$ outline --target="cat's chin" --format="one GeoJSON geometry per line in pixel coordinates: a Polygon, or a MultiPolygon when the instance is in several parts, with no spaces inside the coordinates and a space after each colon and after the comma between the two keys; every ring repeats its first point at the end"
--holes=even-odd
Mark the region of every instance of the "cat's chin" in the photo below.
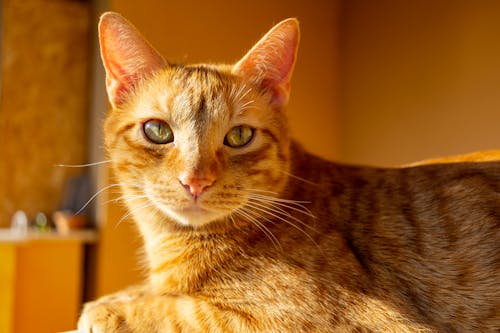
{"type": "Polygon", "coordinates": [[[227,215],[219,212],[212,211],[196,205],[195,205],[180,209],[173,209],[169,207],[159,207],[164,213],[177,222],[182,225],[189,226],[202,226],[223,218],[227,215]]]}

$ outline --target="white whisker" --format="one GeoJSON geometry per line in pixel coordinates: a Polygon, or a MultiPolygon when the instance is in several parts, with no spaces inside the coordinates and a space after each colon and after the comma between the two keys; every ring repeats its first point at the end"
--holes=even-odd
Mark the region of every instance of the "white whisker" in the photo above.
{"type": "MultiPolygon", "coordinates": [[[[280,214],[279,211],[273,210],[273,208],[254,202],[249,201],[245,204],[248,206],[258,210],[264,213],[266,213],[285,222],[290,224],[302,231],[304,232],[304,230],[299,228],[294,224],[283,217],[275,214],[280,214]]],[[[284,212],[286,214],[280,213],[290,218],[305,227],[309,228],[311,231],[316,232],[316,231],[313,227],[309,225],[297,218],[288,213],[284,212]]]]}
{"type": "Polygon", "coordinates": [[[108,200],[102,204],[107,204],[113,202],[123,201],[125,202],[128,200],[135,200],[148,198],[148,196],[146,195],[141,195],[128,194],[120,196],[120,197],[108,200]]]}
{"type": "Polygon", "coordinates": [[[248,109],[255,109],[258,107],[250,105],[254,103],[254,100],[250,100],[241,105],[239,105],[239,110],[240,112],[245,110],[248,109]]]}
{"type": "Polygon", "coordinates": [[[276,249],[281,251],[283,250],[279,241],[276,237],[263,223],[259,221],[255,215],[252,215],[255,213],[242,209],[244,208],[240,208],[235,211],[236,214],[241,216],[248,221],[252,223],[260,229],[271,241],[272,242],[276,249]]]}
{"type": "Polygon", "coordinates": [[[287,203],[294,204],[294,203],[299,204],[308,204],[312,202],[308,201],[302,201],[296,200],[286,199],[275,197],[268,196],[254,193],[256,194],[249,194],[252,195],[263,198],[271,199],[274,201],[287,203]]]}
{"type": "Polygon", "coordinates": [[[131,209],[129,209],[128,213],[124,214],[116,224],[115,227],[115,229],[126,219],[134,213],[140,210],[154,206],[154,203],[150,202],[147,202],[147,203],[131,209]]]}
{"type": "Polygon", "coordinates": [[[230,213],[229,217],[233,224],[234,225],[236,226],[236,221],[234,219],[233,215],[231,214],[230,213]]]}
{"type": "Polygon", "coordinates": [[[53,165],[57,167],[75,168],[88,167],[92,166],[96,166],[104,164],[109,163],[112,161],[110,160],[106,160],[104,161],[96,162],[84,164],[59,164],[53,165]]]}
{"type": "Polygon", "coordinates": [[[306,232],[298,226],[284,218],[271,212],[265,210],[261,208],[250,205],[252,204],[247,203],[248,206],[254,209],[258,210],[275,218],[293,227],[302,233],[314,243],[319,249],[319,246],[313,238],[306,232]]]}
{"type": "Polygon", "coordinates": [[[260,192],[273,194],[277,195],[280,193],[276,192],[267,190],[259,189],[245,188],[241,188],[241,190],[251,192],[260,192]]]}
{"type": "Polygon", "coordinates": [[[307,207],[296,201],[287,202],[287,203],[283,202],[277,198],[270,197],[264,196],[258,196],[250,194],[247,196],[252,199],[257,200],[262,202],[271,203],[276,206],[278,206],[296,211],[313,218],[317,218],[315,216],[307,207]]]}
{"type": "Polygon", "coordinates": [[[257,199],[253,198],[249,198],[248,202],[253,203],[251,204],[257,205],[263,208],[268,209],[274,212],[285,215],[285,216],[292,217],[290,213],[287,212],[283,209],[279,207],[276,207],[268,202],[261,201],[257,199]]]}
{"type": "Polygon", "coordinates": [[[246,92],[243,96],[242,93],[245,88],[246,88],[246,84],[242,84],[238,90],[237,90],[233,101],[237,103],[239,103],[239,101],[247,95],[250,90],[250,89],[247,90],[247,94],[246,92]]]}
{"type": "Polygon", "coordinates": [[[286,171],[280,170],[283,173],[290,177],[301,181],[310,185],[317,186],[319,186],[319,184],[313,182],[303,178],[290,173],[286,171]]]}
{"type": "Polygon", "coordinates": [[[98,195],[107,190],[114,187],[120,186],[122,184],[117,183],[115,184],[111,184],[101,189],[97,192],[74,214],[76,215],[80,214],[98,195]]]}

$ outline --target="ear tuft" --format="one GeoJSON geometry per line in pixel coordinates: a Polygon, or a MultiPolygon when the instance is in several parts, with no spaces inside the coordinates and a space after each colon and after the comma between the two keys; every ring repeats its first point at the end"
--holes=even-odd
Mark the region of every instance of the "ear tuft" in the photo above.
{"type": "Polygon", "coordinates": [[[101,55],[106,72],[106,85],[109,99],[113,107],[117,107],[125,102],[130,92],[134,90],[140,79],[147,77],[157,71],[167,66],[166,62],[159,54],[141,35],[134,26],[119,14],[112,12],[106,12],[101,16],[99,24],[99,38],[101,49],[101,55]]]}
{"type": "Polygon", "coordinates": [[[296,58],[300,35],[298,19],[290,18],[279,23],[270,30],[265,36],[261,38],[245,56],[233,66],[232,72],[237,75],[244,77],[255,82],[263,89],[271,92],[272,96],[272,104],[277,107],[283,107],[288,101],[290,90],[290,82],[296,58]]]}

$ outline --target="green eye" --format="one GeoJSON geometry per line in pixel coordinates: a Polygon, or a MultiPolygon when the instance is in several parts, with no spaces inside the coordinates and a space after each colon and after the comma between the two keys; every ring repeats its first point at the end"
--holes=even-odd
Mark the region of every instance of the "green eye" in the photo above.
{"type": "Polygon", "coordinates": [[[243,125],[237,126],[232,128],[226,135],[224,140],[224,144],[230,147],[235,148],[241,147],[249,143],[253,137],[254,133],[254,129],[248,126],[243,125]]]}
{"type": "Polygon", "coordinates": [[[146,137],[152,142],[158,144],[166,144],[172,142],[174,138],[172,130],[166,122],[159,120],[153,119],[145,122],[143,126],[143,130],[146,137]]]}

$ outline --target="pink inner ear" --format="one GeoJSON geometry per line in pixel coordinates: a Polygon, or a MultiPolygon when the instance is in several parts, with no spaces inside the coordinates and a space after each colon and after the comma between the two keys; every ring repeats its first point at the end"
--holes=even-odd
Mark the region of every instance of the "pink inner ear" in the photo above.
{"type": "Polygon", "coordinates": [[[288,19],[283,21],[270,30],[233,68],[233,73],[245,77],[258,83],[264,89],[272,92],[272,103],[280,107],[287,103],[290,91],[290,81],[294,66],[299,39],[299,28],[297,19],[288,19]]]}
{"type": "Polygon", "coordinates": [[[165,61],[131,24],[120,15],[115,13],[105,13],[101,18],[99,26],[99,33],[101,48],[101,54],[106,72],[106,82],[109,99],[113,106],[117,106],[125,102],[129,94],[136,86],[140,78],[146,77],[159,70],[167,65],[165,61]]]}
{"type": "Polygon", "coordinates": [[[106,83],[108,95],[110,99],[116,105],[122,104],[126,99],[127,96],[134,87],[135,85],[136,78],[128,76],[125,70],[117,63],[112,61],[108,61],[106,67],[106,83]]]}
{"type": "Polygon", "coordinates": [[[114,75],[111,71],[106,75],[106,83],[108,95],[110,99],[115,106],[119,105],[125,102],[129,93],[135,88],[135,84],[138,79],[137,75],[136,77],[126,76],[124,72],[119,67],[115,67],[117,73],[119,73],[118,75],[114,75]]]}

